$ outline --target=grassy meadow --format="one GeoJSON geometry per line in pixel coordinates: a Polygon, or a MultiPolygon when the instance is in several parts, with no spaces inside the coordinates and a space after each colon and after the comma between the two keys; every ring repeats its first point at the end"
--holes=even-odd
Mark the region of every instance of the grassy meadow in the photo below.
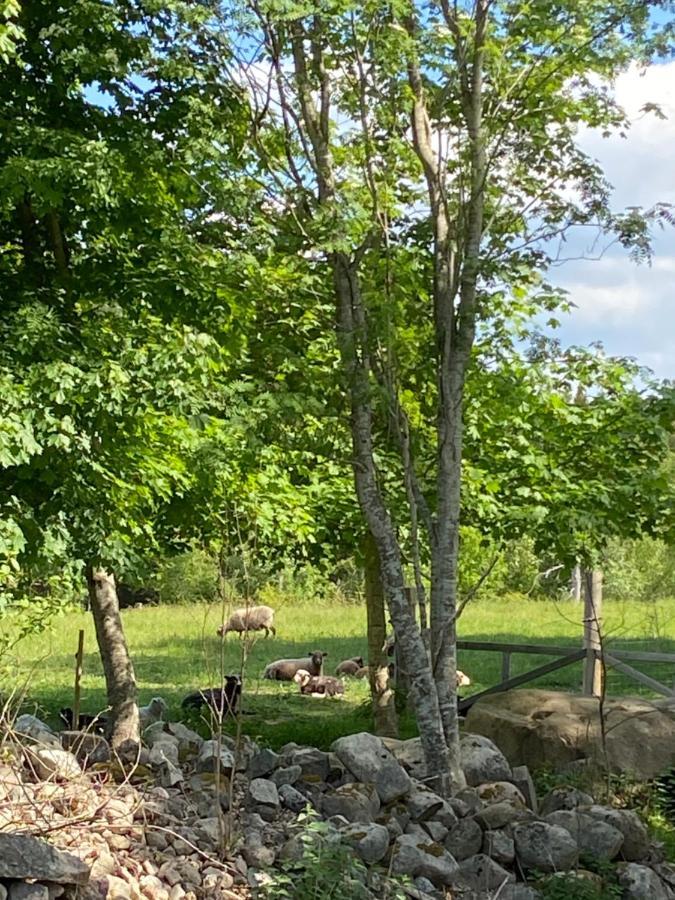
{"type": "MultiPolygon", "coordinates": [[[[367,682],[348,679],[344,700],[316,700],[298,695],[296,685],[262,680],[264,666],[275,658],[302,656],[314,648],[328,651],[326,672],[331,673],[340,660],[355,655],[367,656],[365,608],[359,604],[277,604],[277,638],[255,637],[246,662],[243,729],[253,737],[277,747],[290,740],[326,747],[337,736],[370,727],[367,682]]],[[[223,613],[218,605],[172,605],[123,611],[124,626],[133,658],[143,704],[156,694],[165,697],[176,715],[185,693],[219,683],[221,641],[215,634],[223,613]]],[[[79,628],[85,628],[85,652],[81,710],[93,713],[105,707],[104,683],[90,613],[80,612],[59,615],[44,633],[26,638],[16,648],[15,683],[25,686],[24,710],[36,712],[55,724],[59,707],[72,704],[74,661],[79,628]]],[[[513,597],[507,600],[477,600],[467,608],[459,622],[460,639],[580,646],[582,608],[571,602],[558,603],[513,597]]],[[[615,647],[675,652],[675,600],[656,603],[605,604],[605,639],[615,647]]],[[[501,653],[460,652],[459,666],[473,678],[473,688],[464,690],[465,696],[500,681],[501,653]]],[[[546,675],[532,685],[578,691],[581,679],[581,663],[546,675]]],[[[240,672],[245,642],[230,634],[223,643],[222,672],[240,672]]],[[[609,671],[608,686],[610,694],[649,694],[648,690],[620,673],[609,671]]],[[[639,664],[639,668],[668,685],[675,681],[675,666],[667,664],[639,664]]],[[[514,675],[547,662],[549,657],[512,655],[511,671],[514,675]]],[[[402,722],[404,737],[415,732],[413,721],[402,722]]]]}

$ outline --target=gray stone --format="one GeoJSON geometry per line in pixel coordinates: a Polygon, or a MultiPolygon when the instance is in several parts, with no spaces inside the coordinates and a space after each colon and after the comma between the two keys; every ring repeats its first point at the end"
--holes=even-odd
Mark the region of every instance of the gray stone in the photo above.
{"type": "Polygon", "coordinates": [[[435,896],[437,893],[433,883],[428,879],[422,876],[418,876],[413,882],[416,889],[424,894],[435,896]]]}
{"type": "Polygon", "coordinates": [[[650,867],[630,862],[617,867],[618,880],[623,889],[622,900],[671,900],[673,894],[650,867]]]}
{"type": "Polygon", "coordinates": [[[249,795],[252,801],[257,805],[275,808],[279,808],[280,804],[279,794],[276,786],[272,781],[262,778],[255,778],[249,784],[249,795]]]}
{"type": "Polygon", "coordinates": [[[517,805],[522,807],[526,806],[525,798],[517,787],[509,781],[497,781],[495,782],[488,782],[478,785],[476,789],[481,800],[484,806],[489,805],[507,800],[512,802],[517,805]]]}
{"type": "Polygon", "coordinates": [[[66,884],[86,884],[89,878],[89,867],[74,855],[58,850],[43,840],[26,835],[0,833],[0,879],[25,879],[44,880],[66,884]]]}
{"type": "MultiPolygon", "coordinates": [[[[197,761],[196,768],[197,773],[216,772],[218,765],[218,761],[219,753],[217,740],[207,740],[202,743],[197,761]]],[[[221,746],[220,751],[220,771],[228,777],[231,777],[234,767],[235,762],[233,754],[228,748],[221,746]]]]}
{"type": "Polygon", "coordinates": [[[47,886],[37,883],[15,882],[9,886],[8,900],[49,900],[50,893],[47,886]]]}
{"type": "Polygon", "coordinates": [[[469,812],[464,815],[477,813],[482,808],[483,804],[475,787],[466,787],[457,792],[451,800],[451,804],[458,802],[464,804],[464,806],[468,807],[469,812]]]}
{"type": "Polygon", "coordinates": [[[655,863],[651,866],[661,879],[671,890],[675,895],[675,863],[661,862],[663,863],[655,863]]]}
{"type": "Polygon", "coordinates": [[[522,794],[528,807],[536,814],[539,810],[538,799],[535,786],[528,767],[524,765],[512,767],[512,781],[522,794]]]}
{"type": "Polygon", "coordinates": [[[282,784],[278,789],[278,794],[282,805],[293,812],[299,813],[304,810],[308,803],[307,798],[299,791],[289,784],[282,784]]]}
{"type": "Polygon", "coordinates": [[[515,849],[514,842],[507,833],[501,830],[485,831],[482,848],[483,852],[501,865],[510,866],[514,862],[515,854],[515,849]]]}
{"type": "Polygon", "coordinates": [[[435,885],[450,885],[458,871],[457,861],[441,846],[429,840],[425,841],[410,835],[403,834],[394,841],[390,866],[391,874],[398,875],[422,876],[427,878],[435,885]]]}
{"type": "Polygon", "coordinates": [[[463,801],[456,798],[450,798],[449,804],[457,818],[464,818],[470,815],[472,811],[468,804],[463,801]]]}
{"type": "Polygon", "coordinates": [[[265,747],[252,757],[248,766],[248,777],[252,779],[269,776],[280,764],[281,758],[277,753],[265,747]]]}
{"type": "Polygon", "coordinates": [[[434,820],[440,823],[449,830],[457,824],[458,818],[450,802],[444,800],[441,809],[434,814],[434,820]]]}
{"type": "Polygon", "coordinates": [[[159,767],[159,775],[160,785],[165,788],[173,788],[184,781],[184,775],[180,768],[166,759],[159,767]]]}
{"type": "Polygon", "coordinates": [[[388,803],[406,795],[410,792],[412,784],[410,777],[385,746],[380,738],[366,732],[340,738],[331,745],[331,749],[351,773],[360,781],[366,783],[374,783],[382,803],[388,803]]]}
{"type": "Polygon", "coordinates": [[[543,798],[540,804],[540,814],[544,816],[552,812],[559,810],[568,810],[575,809],[580,806],[593,805],[593,798],[589,795],[571,786],[562,786],[554,789],[543,798]]]}
{"type": "Polygon", "coordinates": [[[248,831],[245,835],[245,842],[241,852],[248,866],[259,868],[268,868],[272,866],[275,860],[275,853],[273,849],[265,844],[259,832],[253,831],[248,831]]]}
{"type": "Polygon", "coordinates": [[[463,734],[460,739],[460,764],[469,786],[475,786],[491,781],[509,781],[512,776],[511,769],[505,757],[491,740],[480,735],[472,734],[463,734]]]}
{"type": "Polygon", "coordinates": [[[522,804],[517,804],[508,800],[507,800],[484,807],[474,817],[477,822],[486,830],[494,830],[516,822],[530,821],[534,818],[534,814],[522,804]]]}
{"type": "Polygon", "coordinates": [[[203,745],[204,740],[198,733],[179,722],[166,723],[166,726],[171,735],[177,739],[179,744],[180,750],[186,752],[196,752],[203,745]]]}
{"type": "MultiPolygon", "coordinates": [[[[542,894],[537,890],[531,886],[520,883],[510,883],[505,885],[499,894],[499,900],[541,900],[542,894]]],[[[569,900],[574,900],[571,896],[569,900]]]]}
{"type": "Polygon", "coordinates": [[[327,817],[334,815],[342,815],[350,822],[372,822],[379,812],[380,802],[377,792],[372,784],[363,784],[353,783],[338,787],[335,791],[323,796],[321,802],[322,813],[327,817]]]}
{"type": "Polygon", "coordinates": [[[372,823],[349,824],[342,832],[343,838],[352,845],[357,854],[366,864],[370,865],[380,862],[387,852],[389,845],[389,832],[385,826],[372,823]]]}
{"type": "Polygon", "coordinates": [[[478,854],[459,863],[459,868],[452,884],[476,891],[476,890],[489,892],[497,891],[504,883],[515,882],[515,875],[509,872],[485,854],[478,854]]]}
{"type": "Polygon", "coordinates": [[[547,822],[566,828],[577,843],[580,853],[585,854],[594,858],[612,860],[617,856],[624,842],[624,835],[620,830],[610,823],[583,813],[578,810],[558,810],[548,814],[545,818],[547,822]]]}
{"type": "Polygon", "coordinates": [[[314,748],[299,748],[292,751],[287,757],[290,766],[300,766],[303,779],[307,780],[326,781],[330,772],[330,761],[328,753],[319,750],[314,748]]]}
{"type": "Polygon", "coordinates": [[[542,872],[552,872],[570,869],[576,864],[578,857],[577,843],[565,828],[545,822],[537,821],[515,825],[513,831],[516,853],[520,865],[526,869],[538,870],[542,872]]]}
{"type": "Polygon", "coordinates": [[[423,823],[423,828],[432,839],[438,843],[443,843],[449,832],[449,830],[445,825],[438,821],[434,820],[430,820],[423,823]]]}
{"type": "Polygon", "coordinates": [[[270,774],[270,780],[272,781],[279,787],[284,784],[293,785],[299,780],[302,774],[302,768],[298,765],[279,768],[270,774]]]}
{"type": "Polygon", "coordinates": [[[62,748],[73,753],[79,761],[91,765],[106,762],[111,759],[110,746],[105,738],[92,732],[74,731],[63,731],[58,734],[62,748]]]}
{"type": "Polygon", "coordinates": [[[621,849],[621,857],[628,862],[635,862],[645,859],[649,852],[649,836],[645,825],[637,814],[633,810],[623,809],[617,809],[595,805],[583,807],[578,810],[612,825],[624,834],[624,840],[621,849]]]}
{"type": "Polygon", "coordinates": [[[466,818],[459,821],[455,827],[450,831],[444,842],[446,847],[457,861],[461,861],[478,853],[481,849],[483,841],[483,831],[479,824],[472,818],[466,818]]]}
{"type": "Polygon", "coordinates": [[[409,822],[404,831],[405,834],[416,837],[423,841],[429,841],[430,837],[428,833],[422,824],[414,822],[409,822]]]}
{"type": "Polygon", "coordinates": [[[392,738],[382,738],[382,742],[395,758],[413,778],[422,781],[427,777],[427,768],[423,750],[420,738],[416,737],[408,740],[400,740],[392,738]]]}
{"type": "Polygon", "coordinates": [[[423,822],[431,818],[443,808],[443,799],[436,794],[430,791],[420,790],[414,790],[405,798],[405,803],[412,820],[418,822],[423,822]]]}
{"type": "Polygon", "coordinates": [[[7,891],[5,887],[5,886],[0,883],[0,900],[6,900],[7,896],[7,891]]]}
{"type": "Polygon", "coordinates": [[[143,743],[150,748],[157,742],[162,740],[174,742],[178,746],[179,742],[178,737],[170,732],[168,724],[163,721],[155,721],[143,730],[142,735],[143,743]]]}
{"type": "Polygon", "coordinates": [[[49,747],[38,747],[31,752],[31,759],[39,777],[43,779],[48,779],[52,777],[67,780],[78,778],[83,773],[76,757],[68,751],[49,747]]]}
{"type": "Polygon", "coordinates": [[[163,763],[168,762],[175,766],[179,766],[179,750],[177,742],[163,740],[155,742],[149,752],[149,764],[156,767],[160,767],[163,763]]]}
{"type": "Polygon", "coordinates": [[[19,734],[32,738],[34,740],[39,741],[46,736],[56,736],[52,728],[35,716],[30,714],[23,714],[16,718],[13,727],[14,731],[19,734]]]}

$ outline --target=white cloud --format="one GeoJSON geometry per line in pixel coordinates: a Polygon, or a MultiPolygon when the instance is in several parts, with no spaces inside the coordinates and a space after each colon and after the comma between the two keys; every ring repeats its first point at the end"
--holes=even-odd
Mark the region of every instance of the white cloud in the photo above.
{"type": "MultiPolygon", "coordinates": [[[[620,248],[614,247],[600,259],[570,261],[551,272],[552,281],[567,289],[576,307],[561,329],[562,340],[579,343],[601,340],[610,353],[634,356],[661,377],[675,378],[675,229],[669,228],[656,234],[654,243],[655,255],[651,266],[635,265],[620,248]]],[[[587,130],[579,136],[582,147],[600,161],[609,180],[614,186],[613,202],[616,209],[632,206],[652,207],[657,202],[675,203],[675,166],[672,161],[675,144],[675,62],[651,67],[643,73],[635,66],[618,78],[615,88],[616,98],[634,122],[626,138],[614,135],[604,139],[600,133],[587,130]],[[646,103],[658,103],[667,117],[664,121],[655,115],[640,112],[646,103]]],[[[570,243],[570,256],[587,254],[589,250],[578,238],[570,243]]]]}

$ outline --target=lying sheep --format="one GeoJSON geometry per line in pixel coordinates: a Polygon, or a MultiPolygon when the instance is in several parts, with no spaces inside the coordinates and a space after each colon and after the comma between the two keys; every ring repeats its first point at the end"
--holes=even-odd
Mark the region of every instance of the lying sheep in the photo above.
{"type": "Polygon", "coordinates": [[[308,694],[314,696],[336,696],[344,694],[344,685],[341,680],[333,676],[311,675],[306,669],[299,669],[293,677],[293,681],[299,685],[301,694],[308,694]]]}
{"type": "Polygon", "coordinates": [[[67,730],[74,730],[91,731],[96,734],[100,735],[104,735],[108,725],[108,718],[101,715],[92,716],[81,712],[78,716],[78,721],[75,725],[74,718],[74,713],[72,707],[60,708],[59,717],[66,727],[67,730]]]}
{"type": "Polygon", "coordinates": [[[364,667],[364,661],[362,657],[355,657],[342,661],[336,668],[335,672],[336,676],[345,675],[355,676],[357,674],[358,670],[364,667]]]}
{"type": "Polygon", "coordinates": [[[224,636],[230,631],[238,632],[240,636],[249,631],[265,630],[265,638],[271,633],[276,637],[276,630],[273,624],[274,616],[274,610],[268,606],[261,605],[240,608],[233,611],[226,622],[218,628],[218,636],[224,636]]]}
{"type": "Polygon", "coordinates": [[[321,675],[323,666],[323,660],[329,653],[321,651],[311,651],[309,656],[301,659],[285,659],[277,660],[267,665],[262,676],[266,679],[275,680],[292,681],[296,673],[300,670],[306,670],[310,675],[315,676],[321,675]]]}
{"type": "Polygon", "coordinates": [[[226,675],[224,687],[211,688],[195,691],[184,698],[181,705],[184,709],[199,709],[203,706],[208,706],[218,715],[223,716],[236,714],[242,688],[241,678],[237,675],[226,675]]]}

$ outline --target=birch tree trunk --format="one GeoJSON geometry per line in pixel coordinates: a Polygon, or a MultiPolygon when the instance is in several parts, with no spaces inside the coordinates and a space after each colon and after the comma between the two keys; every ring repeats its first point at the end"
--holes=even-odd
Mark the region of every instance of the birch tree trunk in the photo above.
{"type": "Polygon", "coordinates": [[[393,737],[398,737],[398,723],[395,705],[394,693],[389,682],[389,659],[384,648],[386,637],[385,605],[379,559],[376,546],[371,535],[367,534],[363,542],[366,609],[367,613],[368,659],[370,674],[370,685],[373,708],[374,728],[376,734],[393,737]]]}
{"type": "Polygon", "coordinates": [[[94,619],[96,634],[106,682],[108,702],[111,707],[111,732],[110,737],[112,748],[120,748],[129,742],[140,744],[140,727],[135,676],[122,625],[114,575],[102,569],[90,567],[87,571],[87,583],[91,609],[94,619]]]}

